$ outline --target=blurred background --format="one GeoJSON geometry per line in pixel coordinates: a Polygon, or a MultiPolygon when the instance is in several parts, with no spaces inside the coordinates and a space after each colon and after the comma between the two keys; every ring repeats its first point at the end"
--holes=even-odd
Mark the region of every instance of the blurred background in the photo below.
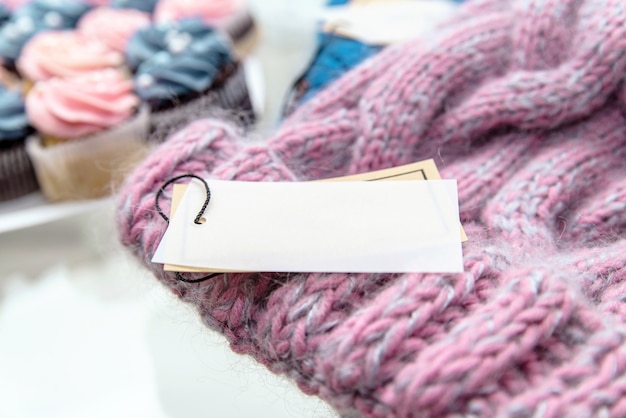
{"type": "MultiPolygon", "coordinates": [[[[93,417],[335,417],[335,413],[321,400],[303,395],[292,383],[269,372],[246,357],[233,354],[222,337],[204,327],[192,309],[179,303],[120,247],[115,228],[113,199],[49,205],[38,195],[0,204],[0,417],[20,418],[93,417]]],[[[260,118],[251,135],[263,139],[276,127],[290,87],[308,65],[316,48],[316,32],[324,4],[322,0],[249,0],[249,7],[260,29],[260,43],[246,62],[247,79],[252,100],[260,118]]],[[[427,5],[438,3],[439,8],[416,24],[425,30],[452,9],[451,3],[435,0],[418,0],[427,5]]]]}

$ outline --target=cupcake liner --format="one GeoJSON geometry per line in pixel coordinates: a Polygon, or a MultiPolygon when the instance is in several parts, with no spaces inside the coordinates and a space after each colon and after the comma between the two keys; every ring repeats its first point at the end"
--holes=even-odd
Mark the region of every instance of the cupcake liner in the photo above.
{"type": "Polygon", "coordinates": [[[0,201],[4,201],[11,200],[26,195],[39,189],[39,187],[31,161],[26,151],[24,142],[20,141],[5,147],[0,147],[0,201]]]}
{"type": "Polygon", "coordinates": [[[43,193],[47,199],[52,201],[89,199],[107,196],[119,185],[125,176],[146,154],[148,150],[146,139],[148,131],[150,111],[146,107],[142,107],[134,118],[120,125],[97,134],[77,139],[68,140],[53,146],[44,147],[41,143],[41,137],[35,134],[27,139],[26,148],[31,158],[43,193]]]}
{"type": "Polygon", "coordinates": [[[0,84],[4,86],[9,89],[21,89],[23,81],[17,73],[10,70],[0,65],[0,84]]]}
{"type": "Polygon", "coordinates": [[[245,72],[243,65],[238,64],[233,73],[217,86],[210,89],[200,96],[187,100],[183,100],[176,106],[167,109],[152,112],[150,141],[159,143],[164,141],[173,133],[194,120],[207,117],[217,117],[230,120],[238,124],[246,126],[254,123],[255,117],[247,86],[245,72]]]}
{"type": "Polygon", "coordinates": [[[31,91],[35,84],[36,83],[32,80],[28,79],[23,79],[22,82],[21,88],[23,97],[26,97],[30,91],[31,91]]]}

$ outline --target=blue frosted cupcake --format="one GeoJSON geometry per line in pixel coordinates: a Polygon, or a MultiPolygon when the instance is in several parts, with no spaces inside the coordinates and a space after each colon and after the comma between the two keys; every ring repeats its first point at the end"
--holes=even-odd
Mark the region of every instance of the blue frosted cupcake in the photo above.
{"type": "MultiPolygon", "coordinates": [[[[135,86],[138,95],[155,110],[160,110],[169,108],[189,98],[194,98],[203,93],[231,71],[234,64],[234,60],[226,40],[216,32],[205,26],[204,33],[180,31],[170,31],[165,36],[165,48],[153,54],[139,65],[136,71],[135,86]]],[[[197,25],[189,22],[193,29],[197,29],[197,25]]],[[[204,26],[200,21],[192,21],[199,25],[204,26]]]]}
{"type": "Polygon", "coordinates": [[[150,59],[157,53],[164,52],[171,54],[178,54],[191,45],[194,45],[208,38],[213,38],[217,36],[215,29],[198,19],[187,19],[180,21],[150,25],[137,31],[128,44],[126,55],[126,62],[129,68],[135,71],[144,62],[150,59]]]}
{"type": "Polygon", "coordinates": [[[124,8],[133,9],[149,13],[153,13],[154,10],[159,0],[111,0],[111,7],[116,8],[124,8]]]}
{"type": "Polygon", "coordinates": [[[39,188],[31,161],[25,149],[25,139],[32,131],[25,112],[24,102],[21,93],[17,90],[10,90],[0,85],[0,201],[11,200],[35,191],[39,188]]]}
{"type": "Polygon", "coordinates": [[[161,140],[174,130],[194,119],[222,109],[248,123],[252,121],[253,114],[242,67],[234,60],[229,42],[225,36],[198,20],[192,19],[165,25],[158,25],[139,31],[130,42],[127,54],[129,66],[137,69],[134,78],[135,90],[143,102],[149,105],[152,111],[154,138],[161,140]]]}
{"type": "Polygon", "coordinates": [[[44,30],[61,30],[74,28],[80,17],[92,7],[82,2],[67,0],[34,0],[15,9],[6,23],[0,27],[0,57],[7,68],[14,70],[15,62],[19,56],[23,47],[35,34],[44,30]]]}

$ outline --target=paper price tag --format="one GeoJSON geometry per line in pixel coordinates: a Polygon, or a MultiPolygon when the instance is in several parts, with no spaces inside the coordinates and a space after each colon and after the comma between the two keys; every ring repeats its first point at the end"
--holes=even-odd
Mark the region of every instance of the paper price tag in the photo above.
{"type": "Polygon", "coordinates": [[[462,272],[462,258],[458,208],[455,202],[456,182],[452,180],[435,181],[265,183],[210,181],[212,199],[205,213],[206,223],[197,226],[192,220],[205,198],[205,189],[194,182],[187,190],[154,257],[153,262],[223,270],[323,272],[462,272]]]}
{"type": "MultiPolygon", "coordinates": [[[[433,159],[422,161],[402,166],[356,175],[323,180],[321,182],[338,181],[395,181],[418,180],[433,180],[440,179],[439,173],[433,159]]],[[[190,272],[196,272],[207,273],[233,271],[226,269],[222,269],[195,267],[172,264],[165,264],[164,269],[167,271],[190,272]]],[[[174,217],[177,207],[186,191],[189,186],[178,184],[174,186],[170,217],[174,217]]],[[[466,241],[467,238],[461,226],[460,231],[461,241],[466,241]]],[[[457,199],[456,195],[450,198],[450,202],[456,206],[457,199]]],[[[163,237],[162,245],[166,245],[167,237],[163,237]]]]}

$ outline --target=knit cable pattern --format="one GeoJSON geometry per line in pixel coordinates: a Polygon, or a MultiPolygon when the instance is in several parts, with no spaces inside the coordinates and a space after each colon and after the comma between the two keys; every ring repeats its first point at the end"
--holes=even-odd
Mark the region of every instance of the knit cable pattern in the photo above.
{"type": "Polygon", "coordinates": [[[387,417],[626,417],[626,237],[626,3],[622,0],[474,0],[462,5],[456,17],[427,38],[388,48],[359,66],[301,107],[263,145],[251,145],[237,128],[216,120],[198,120],[160,146],[129,178],[118,199],[118,222],[121,240],[180,299],[195,306],[206,325],[224,334],[236,352],[249,354],[275,372],[290,376],[307,393],[322,396],[344,416],[387,417]],[[266,181],[313,180],[385,168],[431,157],[436,158],[443,177],[458,179],[461,217],[470,240],[464,246],[464,274],[226,274],[200,284],[184,284],[149,261],[167,225],[154,211],[154,194],[168,178],[188,173],[229,180],[266,181]]]}

